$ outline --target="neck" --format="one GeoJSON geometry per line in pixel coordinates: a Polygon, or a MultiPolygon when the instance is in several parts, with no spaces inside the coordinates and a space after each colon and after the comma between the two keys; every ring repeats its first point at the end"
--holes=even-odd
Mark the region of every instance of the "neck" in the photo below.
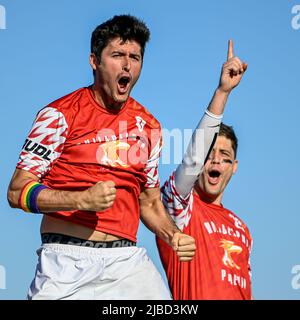
{"type": "Polygon", "coordinates": [[[212,204],[220,206],[222,203],[223,193],[216,195],[208,194],[201,189],[198,184],[197,184],[194,189],[195,191],[198,195],[200,199],[204,202],[208,204],[212,204]]]}
{"type": "Polygon", "coordinates": [[[94,98],[98,104],[99,104],[103,107],[111,111],[118,111],[123,107],[124,103],[118,103],[114,101],[113,100],[112,98],[108,97],[107,96],[104,92],[100,85],[97,85],[95,82],[92,86],[92,90],[94,98]]]}

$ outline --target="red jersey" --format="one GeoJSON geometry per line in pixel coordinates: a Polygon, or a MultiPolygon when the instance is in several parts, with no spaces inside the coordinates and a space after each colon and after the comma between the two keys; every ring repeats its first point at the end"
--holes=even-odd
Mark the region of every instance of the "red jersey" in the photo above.
{"type": "Polygon", "coordinates": [[[199,299],[251,299],[251,283],[250,264],[249,260],[252,243],[252,239],[246,226],[235,214],[221,206],[204,203],[193,190],[186,199],[182,199],[176,189],[173,174],[161,189],[162,193],[163,203],[178,226],[183,232],[190,235],[195,238],[197,250],[193,259],[191,262],[180,262],[175,252],[163,241],[157,239],[158,248],[160,255],[169,283],[171,291],[175,300],[199,299]]]}
{"type": "Polygon", "coordinates": [[[119,112],[112,112],[99,105],[94,99],[91,88],[82,88],[53,102],[39,112],[21,152],[17,168],[28,171],[38,176],[44,185],[57,190],[77,191],[86,189],[100,181],[111,180],[115,182],[117,191],[116,199],[112,207],[100,212],[82,211],[62,211],[49,213],[51,216],[82,225],[92,229],[120,236],[135,241],[139,222],[139,202],[138,198],[142,189],[159,187],[158,164],[161,148],[161,130],[159,122],[142,106],[130,97],[119,112]]]}

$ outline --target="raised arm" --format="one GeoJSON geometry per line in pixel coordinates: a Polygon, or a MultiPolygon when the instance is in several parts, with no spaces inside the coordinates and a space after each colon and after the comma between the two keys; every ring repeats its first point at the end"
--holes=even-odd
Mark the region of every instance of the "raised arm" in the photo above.
{"type": "Polygon", "coordinates": [[[239,58],[234,56],[233,49],[233,43],[231,39],[228,44],[227,61],[223,64],[219,84],[213,96],[205,113],[194,132],[181,164],[177,168],[175,174],[175,182],[176,188],[182,198],[186,198],[190,193],[202,169],[217,136],[227,100],[230,93],[240,82],[247,68],[247,64],[242,62],[239,58]]]}

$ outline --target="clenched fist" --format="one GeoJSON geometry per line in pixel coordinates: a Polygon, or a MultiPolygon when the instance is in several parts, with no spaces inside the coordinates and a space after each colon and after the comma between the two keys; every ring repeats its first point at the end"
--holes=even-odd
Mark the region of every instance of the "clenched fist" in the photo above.
{"type": "Polygon", "coordinates": [[[180,232],[176,232],[173,236],[172,241],[172,247],[174,251],[176,251],[178,257],[179,257],[180,261],[191,261],[193,258],[195,254],[196,247],[194,238],[186,234],[180,232]]]}
{"type": "Polygon", "coordinates": [[[238,57],[234,56],[233,48],[233,44],[232,40],[229,40],[227,57],[227,61],[223,64],[220,80],[219,85],[219,89],[223,91],[224,92],[228,93],[239,84],[243,76],[243,75],[247,68],[247,64],[241,61],[238,57]]]}
{"type": "Polygon", "coordinates": [[[81,192],[79,201],[80,205],[80,210],[91,211],[102,211],[112,206],[116,197],[116,192],[115,183],[112,181],[102,181],[97,183],[91,187],[81,192]]]}

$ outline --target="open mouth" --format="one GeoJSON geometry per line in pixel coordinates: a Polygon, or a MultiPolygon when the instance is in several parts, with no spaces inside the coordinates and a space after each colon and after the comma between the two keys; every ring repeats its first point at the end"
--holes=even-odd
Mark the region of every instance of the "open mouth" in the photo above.
{"type": "Polygon", "coordinates": [[[221,172],[215,169],[208,171],[208,179],[209,183],[213,184],[217,184],[219,182],[221,174],[221,172]]]}
{"type": "Polygon", "coordinates": [[[123,76],[119,78],[118,83],[118,88],[120,93],[126,93],[129,87],[129,86],[131,79],[129,76],[123,76]]]}

